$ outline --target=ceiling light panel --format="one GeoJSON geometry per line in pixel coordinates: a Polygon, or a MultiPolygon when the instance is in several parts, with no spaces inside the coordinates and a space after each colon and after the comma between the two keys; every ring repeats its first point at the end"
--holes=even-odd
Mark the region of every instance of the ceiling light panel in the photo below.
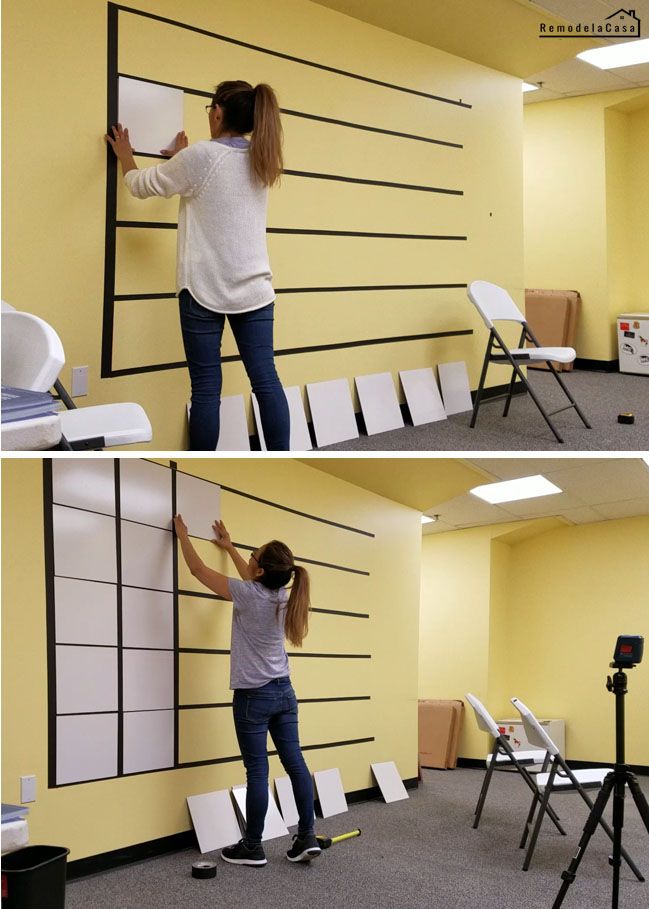
{"type": "Polygon", "coordinates": [[[541,475],[534,475],[513,480],[483,485],[471,489],[470,493],[492,504],[516,501],[561,493],[561,489],[541,475]]]}

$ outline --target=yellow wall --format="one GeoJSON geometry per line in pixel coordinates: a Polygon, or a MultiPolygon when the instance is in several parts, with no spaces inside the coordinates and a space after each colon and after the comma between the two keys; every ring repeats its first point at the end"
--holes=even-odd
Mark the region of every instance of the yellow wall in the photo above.
{"type": "Polygon", "coordinates": [[[642,245],[648,229],[647,206],[637,204],[649,194],[649,135],[646,110],[626,111],[624,103],[647,96],[646,90],[604,93],[526,105],[524,116],[525,283],[526,287],[573,289],[580,291],[583,303],[575,347],[579,357],[607,361],[618,357],[614,318],[621,312],[639,308],[644,312],[649,284],[642,245]]]}
{"type": "MultiPolygon", "coordinates": [[[[270,196],[270,227],[466,235],[468,242],[282,235],[268,235],[276,287],[465,283],[479,277],[505,284],[522,303],[522,108],[519,80],[390,33],[303,0],[225,0],[216,7],[208,0],[147,0],[145,10],[258,45],[348,71],[471,103],[471,110],[388,89],[263,54],[125,12],[119,14],[119,69],[125,73],[209,91],[222,78],[242,78],[274,84],[284,108],[464,144],[462,150],[284,115],[287,169],[465,190],[463,197],[287,176],[270,196]]],[[[184,446],[188,380],[185,368],[100,379],[106,190],[106,71],[107,5],[105,0],[20,1],[4,7],[4,101],[7,173],[29,176],[5,181],[5,298],[19,309],[31,311],[51,322],[60,334],[68,357],[62,380],[69,385],[69,366],[90,364],[90,394],[84,404],[133,399],[144,406],[155,430],[152,448],[172,450],[184,446]]],[[[282,381],[287,386],[345,376],[420,367],[450,360],[467,360],[472,387],[476,387],[485,333],[461,289],[279,295],[275,347],[282,349],[468,328],[476,335],[283,356],[277,360],[282,381]]],[[[115,303],[114,369],[183,360],[175,300],[123,301],[115,303]]],[[[175,231],[119,228],[117,240],[116,294],[174,291],[175,231]]],[[[175,221],[178,200],[132,200],[119,182],[118,219],[175,221]]],[[[192,141],[206,137],[205,98],[185,95],[185,125],[192,141]]],[[[224,364],[224,395],[249,392],[240,362],[224,364]]],[[[226,355],[236,352],[228,331],[222,349],[226,355]]],[[[503,382],[497,370],[489,383],[503,382]]]]}
{"type": "MultiPolygon", "coordinates": [[[[419,513],[298,463],[286,460],[186,460],[179,461],[179,469],[284,505],[377,534],[374,539],[301,517],[223,490],[222,515],[234,538],[259,544],[271,535],[284,539],[298,555],[369,570],[368,577],[310,565],[313,607],[369,613],[369,620],[313,613],[304,652],[371,653],[372,659],[291,658],[291,671],[299,698],[320,698],[370,694],[371,701],[304,704],[300,707],[302,744],[307,745],[374,736],[374,742],[306,751],[311,771],[339,766],[346,792],[373,786],[369,762],[395,760],[403,778],[414,778],[417,771],[417,648],[419,592],[420,526],[419,513]]],[[[241,761],[130,776],[47,789],[48,707],[42,463],[40,459],[3,460],[3,578],[2,667],[3,799],[19,803],[19,775],[36,774],[39,798],[30,808],[30,836],[33,842],[60,842],[70,847],[73,860],[188,830],[190,822],[185,800],[189,795],[221,789],[245,781],[241,761]]],[[[229,709],[181,711],[180,761],[200,760],[237,754],[229,709]]],[[[181,597],[181,645],[228,649],[230,605],[181,597]]],[[[181,654],[179,704],[228,701],[226,657],[181,654]]],[[[237,575],[210,543],[197,541],[197,549],[216,566],[237,575]]],[[[181,566],[180,588],[192,589],[196,584],[181,566]]],[[[277,758],[271,758],[271,776],[285,775],[277,758]]]]}
{"type": "MultiPolygon", "coordinates": [[[[645,555],[649,518],[640,517],[578,526],[564,526],[534,535],[518,533],[515,525],[498,525],[425,537],[422,552],[423,571],[420,649],[420,697],[462,698],[468,690],[480,697],[495,717],[512,716],[511,696],[519,696],[537,715],[566,719],[566,752],[572,760],[610,761],[614,759],[614,699],[603,687],[618,634],[649,634],[646,601],[649,573],[645,555]]],[[[644,718],[649,697],[649,677],[644,664],[629,673],[629,693],[626,700],[627,722],[627,761],[645,765],[649,764],[649,730],[644,718]]],[[[487,742],[468,711],[459,750],[462,757],[483,758],[487,742]]]]}

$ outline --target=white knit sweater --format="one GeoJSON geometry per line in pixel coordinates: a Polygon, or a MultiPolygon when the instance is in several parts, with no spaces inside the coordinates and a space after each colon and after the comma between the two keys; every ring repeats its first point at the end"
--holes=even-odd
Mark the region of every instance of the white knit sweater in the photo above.
{"type": "Polygon", "coordinates": [[[268,191],[252,176],[248,148],[239,148],[208,140],[187,147],[162,164],[141,170],[131,170],[124,176],[128,189],[137,198],[180,195],[177,242],[177,293],[186,287],[197,302],[209,309],[223,313],[245,312],[263,307],[275,299],[266,243],[266,219],[268,191]]]}

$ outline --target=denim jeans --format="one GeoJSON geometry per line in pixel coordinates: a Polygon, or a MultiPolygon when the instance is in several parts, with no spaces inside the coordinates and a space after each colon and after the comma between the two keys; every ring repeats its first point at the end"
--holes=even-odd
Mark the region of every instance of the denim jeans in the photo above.
{"type": "Polygon", "coordinates": [[[273,680],[260,688],[234,690],[233,709],[235,728],[247,775],[246,818],[246,841],[253,845],[261,842],[269,795],[268,788],[269,766],[268,762],[267,735],[269,731],[282,763],[291,781],[299,816],[298,835],[303,836],[314,833],[314,803],[312,779],[301,752],[298,734],[298,711],[297,700],[289,678],[285,677],[273,680]]]}
{"type": "MultiPolygon", "coordinates": [[[[217,445],[220,427],[219,414],[222,382],[221,367],[221,342],[226,316],[206,308],[195,301],[187,289],[183,289],[179,296],[180,320],[184,346],[191,382],[191,407],[189,425],[190,451],[214,451],[217,445]]],[[[273,321],[274,303],[259,309],[227,316],[254,393],[258,401],[265,440],[268,450],[289,450],[289,438],[290,430],[288,404],[274,364],[273,335],[273,321]]]]}

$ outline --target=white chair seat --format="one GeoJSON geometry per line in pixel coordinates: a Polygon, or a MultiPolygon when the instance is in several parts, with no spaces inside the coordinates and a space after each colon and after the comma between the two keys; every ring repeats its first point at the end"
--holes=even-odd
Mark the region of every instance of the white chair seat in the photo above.
{"type": "Polygon", "coordinates": [[[63,435],[71,444],[89,439],[104,437],[106,447],[118,446],[150,441],[152,437],[152,429],[146,413],[140,405],[133,403],[117,403],[92,406],[62,412],[60,416],[63,435]]]}
{"type": "MultiPolygon", "coordinates": [[[[542,750],[528,750],[515,752],[515,757],[518,762],[522,764],[542,764],[546,756],[546,752],[542,750]]],[[[498,753],[496,756],[496,764],[509,764],[513,766],[510,757],[505,754],[498,753]]],[[[490,767],[492,756],[491,754],[486,757],[486,766],[490,767]]]]}
{"type": "Polygon", "coordinates": [[[46,450],[52,448],[61,441],[61,414],[57,413],[46,416],[6,423],[2,424],[1,439],[2,451],[46,450]]]}
{"type": "Polygon", "coordinates": [[[510,350],[511,354],[515,357],[518,355],[527,355],[530,360],[541,361],[551,360],[556,362],[567,363],[573,362],[576,356],[576,352],[573,348],[565,347],[527,347],[525,348],[514,348],[510,350]]]}
{"type": "MultiPolygon", "coordinates": [[[[587,769],[575,770],[572,772],[580,784],[583,788],[601,786],[606,776],[611,772],[613,768],[585,768],[587,769]]],[[[575,787],[570,778],[556,774],[552,786],[552,791],[564,789],[574,789],[575,787]]],[[[536,780],[538,788],[542,791],[546,788],[550,773],[537,774],[536,780]]]]}

